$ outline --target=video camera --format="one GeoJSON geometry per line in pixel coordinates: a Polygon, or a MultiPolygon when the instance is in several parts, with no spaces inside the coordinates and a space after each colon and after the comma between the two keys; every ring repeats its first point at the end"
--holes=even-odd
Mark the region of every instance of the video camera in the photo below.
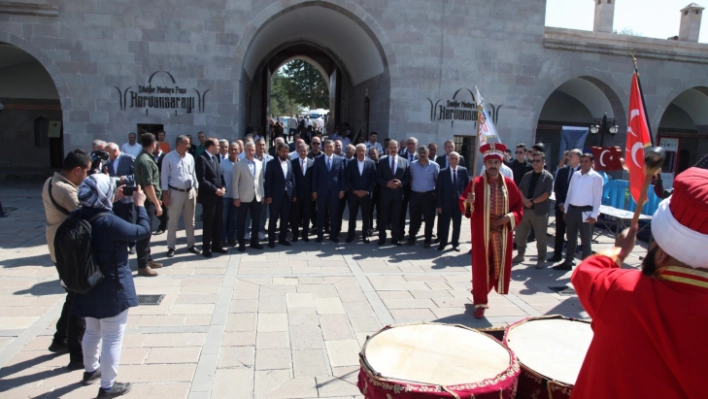
{"type": "Polygon", "coordinates": [[[102,172],[103,167],[105,163],[106,165],[109,158],[109,154],[105,151],[101,150],[91,152],[92,161],[91,168],[89,174],[103,173],[102,172]]]}

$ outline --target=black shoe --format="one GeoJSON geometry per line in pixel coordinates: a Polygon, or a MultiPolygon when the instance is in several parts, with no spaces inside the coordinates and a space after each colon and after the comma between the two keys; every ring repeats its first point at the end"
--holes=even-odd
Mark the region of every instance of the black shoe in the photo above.
{"type": "Polygon", "coordinates": [[[299,242],[298,241],[298,237],[296,236],[292,238],[291,241],[293,243],[299,242]]]}
{"type": "Polygon", "coordinates": [[[169,248],[167,252],[166,257],[170,258],[174,257],[175,253],[175,250],[171,248],[169,248]]]}
{"type": "Polygon", "coordinates": [[[234,240],[227,240],[227,242],[228,246],[232,247],[236,246],[236,241],[234,240]]]}
{"type": "Polygon", "coordinates": [[[115,382],[113,387],[108,391],[104,390],[103,388],[99,388],[99,392],[98,393],[97,398],[114,398],[126,394],[130,391],[132,387],[130,383],[123,383],[115,382]]]}
{"type": "Polygon", "coordinates": [[[384,239],[379,239],[377,243],[377,245],[381,246],[384,245],[385,245],[385,241],[387,240],[384,239]]]}
{"type": "Polygon", "coordinates": [[[160,235],[165,233],[165,231],[161,229],[158,229],[158,230],[152,233],[152,235],[160,235]]]}
{"type": "Polygon", "coordinates": [[[396,246],[402,246],[403,244],[401,242],[394,240],[393,239],[391,243],[396,246]]]}
{"type": "Polygon", "coordinates": [[[291,246],[291,243],[288,241],[284,239],[283,240],[279,240],[278,243],[285,246],[291,246]]]}
{"type": "Polygon", "coordinates": [[[346,240],[346,243],[350,243],[354,241],[355,237],[351,235],[349,235],[346,240]]]}
{"type": "Polygon", "coordinates": [[[431,248],[431,242],[425,242],[424,244],[424,248],[427,249],[431,248]]]}
{"type": "Polygon", "coordinates": [[[135,247],[133,247],[129,248],[129,252],[128,250],[129,255],[133,255],[136,254],[136,250],[135,247]]]}
{"type": "Polygon", "coordinates": [[[363,242],[368,244],[369,242],[370,244],[370,239],[368,237],[364,237],[363,240],[363,242]]]}
{"type": "Polygon", "coordinates": [[[440,238],[436,238],[432,241],[435,243],[439,243],[440,242],[440,238]]]}
{"type": "Polygon", "coordinates": [[[308,236],[307,235],[305,236],[301,239],[305,242],[309,242],[310,240],[308,236]]]}
{"type": "Polygon", "coordinates": [[[461,250],[459,244],[453,244],[453,251],[457,252],[461,252],[459,251],[461,250]]]}
{"type": "Polygon", "coordinates": [[[188,248],[188,252],[198,255],[201,254],[201,250],[198,249],[194,246],[188,248]]]}
{"type": "Polygon", "coordinates": [[[69,361],[71,362],[67,365],[67,369],[71,371],[80,370],[84,369],[83,361],[69,361]]]}
{"type": "Polygon", "coordinates": [[[240,244],[238,247],[238,251],[243,253],[244,252],[246,251],[245,245],[244,244],[240,244]]]}
{"type": "Polygon", "coordinates": [[[262,244],[256,242],[252,242],[249,247],[260,250],[264,249],[263,245],[260,245],[262,244]]]}
{"type": "Polygon", "coordinates": [[[552,269],[557,270],[568,271],[572,270],[573,266],[575,266],[575,262],[574,261],[570,263],[566,262],[565,262],[552,267],[552,269]]]}
{"type": "Polygon", "coordinates": [[[442,243],[438,245],[437,250],[439,251],[443,251],[446,246],[446,244],[442,244],[442,243]]]}
{"type": "Polygon", "coordinates": [[[57,341],[56,339],[52,341],[52,342],[48,349],[50,352],[57,353],[64,353],[68,352],[68,347],[66,344],[66,340],[64,339],[57,341]]]}
{"type": "Polygon", "coordinates": [[[547,261],[550,262],[559,262],[563,260],[562,256],[555,255],[553,256],[548,258],[547,261]]]}
{"type": "Polygon", "coordinates": [[[330,241],[334,242],[335,243],[339,243],[339,239],[336,237],[330,237],[330,241]]]}
{"type": "Polygon", "coordinates": [[[316,239],[317,244],[318,243],[321,243],[323,241],[323,237],[322,236],[318,236],[316,239]]]}
{"type": "Polygon", "coordinates": [[[82,384],[86,386],[90,385],[99,380],[100,380],[101,375],[101,371],[100,367],[92,373],[86,372],[83,373],[83,375],[82,384]]]}
{"type": "Polygon", "coordinates": [[[275,248],[275,242],[269,242],[268,245],[269,248],[275,248]]]}
{"type": "Polygon", "coordinates": [[[229,251],[227,249],[223,248],[217,248],[212,250],[212,252],[214,252],[224,254],[229,253],[229,251]]]}
{"type": "Polygon", "coordinates": [[[212,258],[212,252],[210,251],[203,251],[202,255],[206,258],[212,258]]]}
{"type": "Polygon", "coordinates": [[[413,246],[415,245],[415,241],[413,240],[409,240],[406,242],[406,246],[413,246]]]}

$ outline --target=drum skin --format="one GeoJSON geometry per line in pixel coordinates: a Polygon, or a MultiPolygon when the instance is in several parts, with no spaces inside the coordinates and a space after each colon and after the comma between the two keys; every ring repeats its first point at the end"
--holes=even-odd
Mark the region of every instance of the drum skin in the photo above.
{"type": "MultiPolygon", "coordinates": [[[[538,399],[542,398],[555,399],[570,399],[574,385],[565,383],[539,373],[526,366],[521,359],[521,372],[519,377],[517,399],[538,399]]],[[[508,340],[510,331],[519,325],[537,320],[565,320],[574,322],[585,323],[589,326],[589,322],[583,320],[579,320],[559,315],[552,315],[550,316],[530,317],[519,321],[508,326],[505,331],[503,343],[510,351],[514,352],[509,346],[508,340]]]]}
{"type": "MultiPolygon", "coordinates": [[[[357,386],[366,399],[441,399],[452,398],[457,399],[464,398],[487,399],[513,399],[516,395],[518,378],[520,373],[520,364],[512,352],[508,351],[510,361],[508,367],[495,376],[481,381],[470,381],[466,383],[445,386],[418,382],[398,380],[388,376],[382,376],[367,363],[366,354],[367,344],[379,334],[393,328],[402,326],[387,326],[369,338],[360,352],[360,369],[357,386]]],[[[467,327],[459,325],[444,325],[450,328],[460,328],[468,330],[477,334],[482,334],[467,327]]],[[[502,345],[495,339],[489,336],[489,340],[502,345]]],[[[420,323],[439,325],[439,323],[420,323]]],[[[422,363],[420,367],[426,367],[422,363]]]]}

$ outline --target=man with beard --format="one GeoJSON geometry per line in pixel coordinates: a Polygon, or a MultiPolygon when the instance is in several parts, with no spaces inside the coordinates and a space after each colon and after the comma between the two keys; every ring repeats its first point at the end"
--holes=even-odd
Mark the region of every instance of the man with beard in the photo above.
{"type": "Polygon", "coordinates": [[[582,305],[592,319],[594,337],[586,356],[573,391],[572,398],[697,398],[706,396],[705,360],[708,356],[708,348],[700,339],[690,339],[690,333],[701,334],[708,329],[708,259],[705,255],[705,249],[708,244],[708,171],[697,168],[690,168],[676,177],[673,196],[663,201],[653,216],[651,227],[654,240],[642,265],[642,271],[621,268],[625,258],[630,254],[635,244],[638,225],[633,225],[618,237],[613,248],[601,255],[592,256],[584,260],[573,273],[572,281],[582,305]]]}
{"type": "Polygon", "coordinates": [[[479,151],[483,154],[486,171],[480,176],[475,177],[467,186],[459,200],[459,205],[465,216],[471,219],[471,239],[474,250],[472,254],[472,275],[473,285],[472,289],[476,318],[481,319],[488,305],[488,295],[494,287],[502,296],[508,293],[511,276],[512,256],[512,231],[523,218],[523,203],[517,187],[512,179],[502,175],[500,171],[506,147],[500,143],[490,143],[482,146],[479,151]]]}

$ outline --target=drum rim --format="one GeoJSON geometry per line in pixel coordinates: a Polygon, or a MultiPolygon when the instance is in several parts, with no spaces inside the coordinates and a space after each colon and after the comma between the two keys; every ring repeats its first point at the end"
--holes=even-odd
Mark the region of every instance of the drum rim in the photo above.
{"type": "MultiPolygon", "coordinates": [[[[359,361],[361,369],[366,373],[368,378],[373,382],[380,384],[385,388],[385,384],[392,384],[399,385],[414,386],[420,390],[429,390],[432,388],[436,388],[440,391],[448,392],[454,395],[456,391],[468,390],[488,387],[499,384],[507,380],[516,380],[518,384],[518,378],[521,372],[521,366],[514,352],[497,339],[489,335],[472,328],[459,324],[454,324],[431,322],[419,322],[417,323],[410,323],[387,325],[372,335],[367,337],[359,353],[359,361]],[[461,328],[487,337],[500,344],[510,354],[510,364],[506,369],[492,378],[485,379],[481,381],[451,385],[446,385],[434,384],[395,378],[384,376],[379,372],[375,372],[373,368],[366,359],[365,352],[369,342],[376,336],[390,329],[415,325],[440,325],[461,328]]],[[[391,390],[396,390],[394,386],[391,390]]]]}
{"type": "MultiPolygon", "coordinates": [[[[556,314],[555,315],[535,316],[527,317],[511,324],[506,327],[502,343],[509,351],[513,353],[513,351],[509,346],[507,340],[510,331],[522,324],[532,321],[561,319],[573,322],[580,322],[592,325],[591,320],[582,319],[556,314]]],[[[573,388],[575,384],[568,384],[537,372],[529,367],[521,361],[519,359],[519,362],[524,371],[530,373],[543,380],[547,381],[546,386],[555,385],[560,387],[573,388]]]]}

